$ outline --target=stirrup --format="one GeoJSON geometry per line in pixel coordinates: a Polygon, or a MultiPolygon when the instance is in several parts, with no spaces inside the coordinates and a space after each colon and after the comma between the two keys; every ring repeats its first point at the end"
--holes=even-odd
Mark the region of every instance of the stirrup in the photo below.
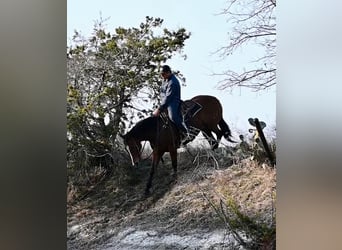
{"type": "Polygon", "coordinates": [[[190,135],[188,133],[186,134],[185,134],[184,138],[181,139],[181,145],[185,145],[183,144],[187,141],[190,141],[191,139],[190,135]]]}

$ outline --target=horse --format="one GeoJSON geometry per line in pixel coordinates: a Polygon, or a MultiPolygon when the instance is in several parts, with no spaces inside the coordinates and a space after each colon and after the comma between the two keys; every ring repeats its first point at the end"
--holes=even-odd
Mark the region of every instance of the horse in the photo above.
{"type": "Polygon", "coordinates": [[[152,165],[149,177],[146,185],[145,194],[146,195],[150,194],[150,189],[152,185],[152,181],[155,170],[165,152],[169,152],[171,158],[173,170],[173,176],[176,180],[177,176],[177,148],[179,148],[181,140],[181,136],[178,130],[174,124],[170,122],[165,123],[165,121],[160,117],[148,117],[138,122],[129,132],[122,136],[124,140],[125,145],[128,146],[128,150],[132,161],[132,165],[135,166],[138,164],[141,159],[141,141],[149,141],[150,145],[153,150],[152,155],[152,165]]]}
{"type": "Polygon", "coordinates": [[[186,125],[190,128],[191,132],[190,139],[182,144],[185,145],[190,142],[202,131],[202,133],[208,141],[211,146],[213,150],[217,148],[221,140],[222,136],[229,142],[235,143],[237,142],[231,139],[232,135],[229,127],[223,118],[223,112],[222,105],[216,97],[207,95],[199,95],[194,97],[189,100],[184,101],[182,105],[182,111],[186,125]],[[216,139],[213,137],[212,132],[216,133],[216,139]]]}
{"type": "MultiPolygon", "coordinates": [[[[156,168],[165,152],[169,152],[171,158],[173,170],[173,176],[177,178],[177,150],[180,146],[181,140],[181,134],[173,123],[160,117],[148,117],[138,122],[129,132],[122,136],[124,140],[125,145],[127,145],[130,156],[131,156],[132,164],[136,166],[141,159],[141,141],[149,141],[152,149],[152,165],[149,178],[145,190],[145,194],[149,194],[152,183],[152,179],[156,168]]],[[[222,117],[222,107],[218,99],[212,96],[204,95],[194,96],[192,99],[183,102],[181,106],[185,122],[192,132],[189,140],[182,143],[185,145],[194,139],[201,130],[213,148],[211,149],[216,149],[223,135],[229,142],[236,142],[231,139],[231,132],[227,124],[222,117]],[[217,139],[213,138],[212,131],[216,134],[217,139]]]]}

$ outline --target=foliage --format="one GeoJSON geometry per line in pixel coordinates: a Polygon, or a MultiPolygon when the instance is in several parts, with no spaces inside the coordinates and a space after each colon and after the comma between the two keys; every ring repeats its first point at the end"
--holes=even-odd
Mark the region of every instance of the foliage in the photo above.
{"type": "Polygon", "coordinates": [[[226,58],[233,54],[238,49],[242,48],[248,44],[253,44],[263,49],[263,54],[255,60],[253,68],[247,70],[245,69],[241,72],[236,72],[232,70],[227,70],[221,74],[226,78],[219,83],[219,89],[225,89],[237,86],[250,88],[257,91],[267,89],[276,85],[276,67],[275,63],[276,49],[276,31],[275,14],[276,0],[229,0],[227,8],[224,9],[221,14],[228,17],[228,23],[233,27],[231,33],[229,33],[229,44],[220,48],[217,52],[221,58],[226,58]]]}
{"type": "Polygon", "coordinates": [[[95,23],[92,35],[86,39],[76,30],[71,43],[67,49],[67,151],[68,167],[89,168],[96,166],[111,168],[114,163],[119,161],[120,153],[119,141],[117,135],[124,132],[125,128],[133,122],[133,117],[141,117],[147,114],[149,110],[158,100],[160,77],[160,66],[177,53],[186,58],[182,51],[190,34],[183,28],[175,30],[162,29],[163,19],[148,17],[137,27],[127,28],[119,27],[110,32],[106,30],[102,19],[95,23]],[[144,104],[149,105],[149,108],[140,108],[144,104]]]}

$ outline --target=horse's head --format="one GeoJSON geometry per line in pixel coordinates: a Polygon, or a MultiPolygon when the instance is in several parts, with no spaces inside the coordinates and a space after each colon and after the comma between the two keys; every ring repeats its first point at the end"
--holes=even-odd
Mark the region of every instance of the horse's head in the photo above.
{"type": "Polygon", "coordinates": [[[122,136],[128,152],[131,158],[132,164],[133,166],[137,166],[141,159],[141,147],[142,149],[141,143],[128,133],[122,136]]]}

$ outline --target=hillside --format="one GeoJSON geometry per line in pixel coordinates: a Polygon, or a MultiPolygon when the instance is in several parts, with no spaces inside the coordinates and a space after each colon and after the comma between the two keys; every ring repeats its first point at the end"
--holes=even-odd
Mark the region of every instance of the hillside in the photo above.
{"type": "Polygon", "coordinates": [[[87,197],[75,203],[69,193],[68,212],[67,244],[69,250],[80,249],[245,249],[240,247],[224,220],[224,216],[229,214],[229,204],[240,212],[266,225],[274,224],[276,188],[276,170],[266,165],[262,166],[252,161],[247,159],[233,163],[231,155],[206,150],[190,149],[191,155],[187,152],[180,152],[178,158],[178,178],[176,182],[171,178],[172,170],[171,163],[167,154],[164,158],[165,163],[160,163],[154,178],[152,195],[144,197],[143,193],[148,175],[150,164],[149,159],[138,169],[131,169],[125,166],[127,172],[119,178],[115,175],[98,185],[87,197]]]}

